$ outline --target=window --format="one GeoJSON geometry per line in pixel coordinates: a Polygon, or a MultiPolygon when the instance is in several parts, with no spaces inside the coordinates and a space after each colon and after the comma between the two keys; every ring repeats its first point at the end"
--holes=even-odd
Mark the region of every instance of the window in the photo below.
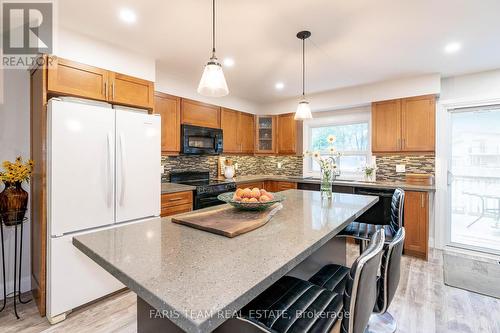
{"type": "MultiPolygon", "coordinates": [[[[305,150],[314,151],[319,151],[324,156],[328,156],[328,151],[329,145],[326,138],[330,135],[335,135],[337,139],[334,145],[337,150],[342,153],[338,163],[342,178],[363,178],[361,167],[371,162],[370,127],[370,115],[369,110],[363,110],[354,112],[346,112],[341,114],[318,118],[308,121],[304,123],[305,130],[304,143],[305,150]]],[[[308,158],[304,163],[304,174],[310,176],[318,176],[320,172],[319,164],[308,158]]]]}

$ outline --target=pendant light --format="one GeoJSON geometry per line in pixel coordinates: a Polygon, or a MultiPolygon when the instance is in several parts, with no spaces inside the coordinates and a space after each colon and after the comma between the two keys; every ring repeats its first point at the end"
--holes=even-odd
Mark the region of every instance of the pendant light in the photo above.
{"type": "Polygon", "coordinates": [[[215,0],[212,0],[212,55],[208,62],[205,66],[197,91],[200,94],[209,97],[220,97],[228,95],[229,91],[224,75],[222,67],[215,54],[216,51],[215,46],[215,21],[216,17],[215,12],[215,0]]]}
{"type": "Polygon", "coordinates": [[[299,103],[295,114],[294,119],[297,120],[311,119],[312,117],[311,110],[308,102],[305,97],[305,40],[311,36],[311,31],[302,31],[296,34],[297,38],[302,39],[302,75],[302,97],[299,103]]]}

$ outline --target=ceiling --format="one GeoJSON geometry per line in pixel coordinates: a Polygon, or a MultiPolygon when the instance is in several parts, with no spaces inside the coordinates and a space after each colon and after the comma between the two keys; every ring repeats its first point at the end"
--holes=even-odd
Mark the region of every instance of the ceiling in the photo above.
{"type": "MultiPolygon", "coordinates": [[[[500,68],[500,19],[500,1],[496,0],[350,0],[217,0],[217,54],[220,60],[231,56],[236,64],[224,70],[231,94],[263,105],[301,94],[301,43],[294,35],[305,28],[313,33],[307,44],[307,92],[312,93],[386,80],[438,72],[446,76],[500,68]],[[449,42],[461,42],[463,49],[454,54],[446,54],[443,49],[449,42]],[[286,85],[281,92],[273,87],[279,80],[286,85]]],[[[196,87],[211,50],[211,0],[205,0],[119,0],[65,0],[59,2],[59,22],[61,26],[154,57],[160,69],[186,84],[196,87]],[[124,23],[118,16],[120,8],[130,8],[138,15],[135,24],[124,23]]]]}

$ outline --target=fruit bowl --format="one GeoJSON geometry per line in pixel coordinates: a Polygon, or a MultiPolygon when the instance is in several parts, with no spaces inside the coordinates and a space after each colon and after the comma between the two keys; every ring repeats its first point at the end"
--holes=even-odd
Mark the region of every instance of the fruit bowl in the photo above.
{"type": "Polygon", "coordinates": [[[265,202],[247,202],[237,201],[233,199],[235,192],[229,192],[218,195],[218,199],[227,203],[238,209],[245,210],[251,210],[256,211],[265,210],[270,207],[276,203],[282,202],[285,198],[284,194],[278,193],[270,193],[273,195],[273,199],[265,202]]]}

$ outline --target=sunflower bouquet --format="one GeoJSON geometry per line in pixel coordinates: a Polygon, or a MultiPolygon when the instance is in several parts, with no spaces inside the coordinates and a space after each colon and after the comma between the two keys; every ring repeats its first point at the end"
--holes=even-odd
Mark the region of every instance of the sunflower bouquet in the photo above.
{"type": "Polygon", "coordinates": [[[29,182],[34,166],[34,161],[30,160],[23,162],[23,160],[20,156],[16,158],[15,162],[5,161],[2,162],[2,166],[4,170],[0,172],[0,181],[12,184],[16,183],[20,183],[24,181],[29,182]]]}

